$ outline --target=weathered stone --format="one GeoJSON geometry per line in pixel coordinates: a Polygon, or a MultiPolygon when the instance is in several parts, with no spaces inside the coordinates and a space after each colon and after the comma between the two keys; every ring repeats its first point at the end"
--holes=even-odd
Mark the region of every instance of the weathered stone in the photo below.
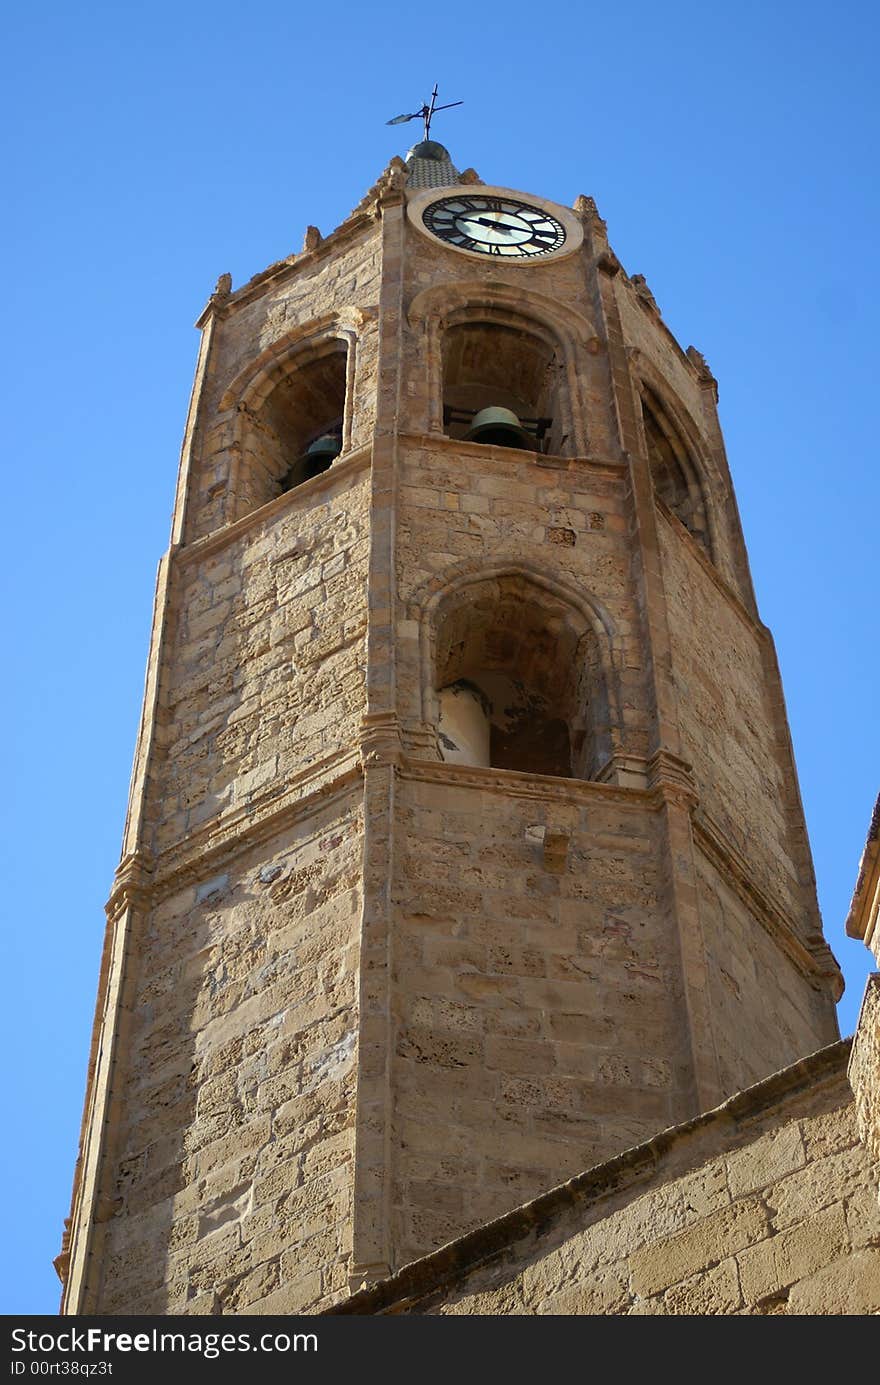
{"type": "Polygon", "coordinates": [[[714,1212],[683,1232],[637,1251],[631,1256],[632,1286],[636,1293],[649,1296],[693,1275],[711,1268],[725,1258],[760,1240],[768,1231],[767,1209],[756,1199],[746,1199],[714,1212]]]}
{"type": "Polygon", "coordinates": [[[847,1240],[843,1205],[838,1202],[826,1208],[808,1220],[741,1253],[739,1257],[740,1276],[746,1301],[754,1303],[807,1277],[840,1254],[847,1240]]]}
{"type": "MultiPolygon", "coordinates": [[[[836,968],[823,942],[776,661],[756,607],[706,361],[676,345],[640,281],[621,270],[597,214],[540,203],[568,239],[537,261],[451,250],[419,218],[407,167],[398,159],[343,225],[233,291],[224,277],[199,323],[205,329],[168,556],[163,561],[123,856],[108,909],[108,944],[69,1245],[65,1313],[121,1312],[134,1301],[177,1313],[322,1310],[354,1283],[380,1276],[598,1166],[616,1197],[613,1160],[649,1143],[652,1168],[673,1147],[665,1178],[578,1228],[580,1256],[529,1270],[527,1295],[496,1284],[500,1311],[739,1312],[735,1259],[768,1244],[809,1275],[825,1263],[798,1220],[822,1177],[844,1222],[826,1231],[836,1255],[866,1189],[859,1145],[825,1148],[823,1169],[809,1172],[820,1143],[844,1138],[809,1105],[756,1135],[734,1111],[722,1118],[727,1140],[696,1151],[686,1123],[835,1039],[836,968]],[[464,694],[481,733],[463,747],[446,735],[439,708],[464,694]],[[502,444],[470,429],[484,406],[508,407],[525,425],[502,444]]],[[[760,1291],[782,1271],[754,1256],[748,1270],[760,1291]]],[[[868,1069],[857,1108],[870,1125],[877,1107],[868,1069]]]]}
{"type": "Polygon", "coordinates": [[[337,1305],[333,1312],[715,1315],[880,1312],[875,1218],[876,1172],[864,1146],[827,1155],[828,1141],[816,1143],[823,1157],[804,1161],[780,1182],[730,1201],[726,1171],[734,1165],[748,1184],[757,1168],[778,1169],[796,1161],[805,1122],[840,1109],[847,1044],[839,1044],[783,1071],[710,1113],[609,1161],[405,1268],[390,1279],[337,1305]],[[793,1209],[796,1186],[803,1190],[804,1219],[778,1232],[771,1223],[772,1198],[785,1187],[793,1209]],[[808,1208],[820,1169],[828,1203],[822,1209],[808,1208]],[[751,1132],[750,1142],[743,1144],[743,1128],[751,1132]]]}
{"type": "Polygon", "coordinates": [[[805,1155],[799,1129],[794,1124],[760,1138],[741,1150],[735,1152],[727,1159],[727,1178],[732,1197],[736,1198],[762,1188],[782,1178],[805,1163],[805,1155]]]}
{"type": "Polygon", "coordinates": [[[794,1285],[788,1299],[788,1313],[803,1315],[877,1315],[880,1296],[880,1248],[876,1246],[856,1251],[825,1266],[816,1273],[794,1285]]]}
{"type": "Polygon", "coordinates": [[[706,1271],[667,1290],[662,1299],[663,1312],[668,1314],[694,1316],[699,1315],[727,1315],[735,1313],[740,1306],[742,1300],[735,1258],[731,1258],[722,1261],[706,1271]]]}

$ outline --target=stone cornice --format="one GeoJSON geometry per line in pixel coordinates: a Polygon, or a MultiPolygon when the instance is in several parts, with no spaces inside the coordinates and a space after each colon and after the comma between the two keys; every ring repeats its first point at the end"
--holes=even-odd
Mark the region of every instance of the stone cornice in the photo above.
{"type": "Polygon", "coordinates": [[[315,495],[330,488],[340,480],[369,466],[372,448],[367,444],[335,460],[328,470],[279,495],[264,505],[224,527],[190,543],[173,547],[171,551],[177,566],[215,554],[250,530],[259,526],[287,508],[296,509],[301,501],[311,501],[315,495]]]}
{"type": "Polygon", "coordinates": [[[362,719],[360,726],[360,756],[362,765],[383,764],[401,765],[404,759],[402,747],[403,742],[401,722],[393,710],[375,713],[367,713],[362,719]]]}
{"type": "Polygon", "coordinates": [[[372,214],[383,196],[393,192],[402,191],[405,198],[406,166],[401,157],[394,155],[378,178],[350,214],[349,220],[363,213],[372,214]]]}
{"type": "Polygon", "coordinates": [[[269,839],[292,823],[322,809],[361,780],[361,769],[356,750],[347,750],[309,767],[287,784],[283,795],[271,791],[247,804],[218,815],[157,854],[154,869],[154,896],[164,896],[187,883],[204,877],[220,864],[269,839]]]}
{"type": "Polygon", "coordinates": [[[490,459],[510,463],[513,459],[522,464],[574,472],[583,470],[620,477],[625,476],[627,468],[627,458],[614,458],[585,455],[571,457],[546,455],[528,450],[497,446],[454,439],[439,433],[402,433],[398,435],[400,442],[442,455],[449,450],[465,458],[471,457],[482,460],[490,459]]]}
{"type": "Polygon", "coordinates": [[[197,329],[202,330],[207,326],[212,317],[221,318],[225,316],[225,309],[231,294],[231,276],[228,272],[219,275],[214,289],[201,313],[194,324],[197,329]]]}
{"type": "Polygon", "coordinates": [[[693,367],[699,384],[710,391],[713,397],[713,401],[717,405],[719,396],[718,383],[712,372],[704,355],[694,345],[689,345],[685,353],[693,367]]]}
{"type": "Polygon", "coordinates": [[[695,843],[737,893],[750,912],[801,973],[815,983],[819,975],[842,989],[840,974],[830,949],[821,936],[805,941],[799,937],[784,908],[756,884],[745,860],[718,826],[700,807],[688,763],[661,750],[645,766],[646,788],[415,759],[403,755],[398,717],[390,713],[364,717],[358,748],[336,754],[309,768],[288,784],[282,799],[272,790],[250,803],[216,816],[154,857],[142,850],[125,857],[120,863],[106,908],[111,921],[129,907],[144,908],[157,897],[162,897],[280,832],[292,822],[321,810],[360,779],[366,764],[392,764],[404,780],[473,789],[512,798],[581,803],[599,800],[655,811],[669,801],[691,810],[695,843]]]}
{"type": "Polygon", "coordinates": [[[116,871],[110,895],[105,908],[108,919],[112,922],[129,908],[143,908],[148,901],[153,882],[154,861],[150,852],[140,849],[123,856],[116,871]]]}
{"type": "Polygon", "coordinates": [[[742,1128],[753,1128],[760,1119],[780,1120],[786,1104],[807,1092],[830,1088],[844,1081],[852,1040],[841,1040],[816,1052],[726,1100],[711,1111],[673,1127],[558,1186],[401,1269],[396,1274],[324,1310],[321,1316],[396,1314],[453,1294],[473,1272],[499,1262],[509,1254],[520,1262],[540,1238],[553,1237],[552,1245],[565,1233],[566,1214],[571,1214],[571,1231],[599,1220],[623,1200],[699,1166],[737,1145],[742,1128]]]}
{"type": "Polygon", "coordinates": [[[585,780],[532,774],[513,770],[404,758],[401,763],[401,778],[431,783],[473,788],[510,797],[540,799],[547,801],[583,802],[598,799],[656,810],[670,799],[690,808],[697,802],[697,792],[687,762],[662,750],[648,762],[633,756],[625,757],[634,781],[637,767],[644,785],[611,783],[598,779],[585,780]]]}
{"type": "Polygon", "coordinates": [[[403,203],[405,186],[405,164],[395,155],[377,181],[358,205],[341,224],[326,236],[314,242],[307,236],[306,247],[301,251],[276,262],[254,276],[235,292],[218,293],[216,288],[196,325],[200,327],[212,311],[225,316],[262,295],[270,287],[277,286],[332,254],[361,233],[373,230],[376,224],[376,212],[381,212],[384,207],[403,203]]]}
{"type": "Polygon", "coordinates": [[[693,815],[692,821],[695,843],[704,856],[719,870],[755,919],[786,955],[795,967],[815,985],[818,977],[833,986],[835,1001],[843,992],[843,979],[832,952],[821,935],[815,935],[806,941],[800,937],[782,905],[757,885],[745,859],[729,841],[721,829],[703,810],[698,808],[693,815]]]}
{"type": "Polygon", "coordinates": [[[584,802],[597,799],[633,805],[639,803],[650,808],[655,806],[655,796],[647,790],[598,782],[537,775],[517,771],[455,764],[441,761],[432,762],[406,758],[401,765],[400,774],[403,779],[454,787],[472,788],[509,797],[568,802],[584,802]]]}
{"type": "Polygon", "coordinates": [[[699,798],[690,763],[666,750],[660,749],[648,763],[648,788],[655,800],[659,794],[665,801],[672,801],[683,807],[690,809],[696,806],[699,798]]]}
{"type": "MultiPolygon", "coordinates": [[[[657,304],[649,290],[647,295],[640,291],[639,281],[647,288],[644,282],[644,276],[628,274],[617,261],[617,269],[612,272],[625,287],[638,308],[643,312],[658,326],[679,360],[693,378],[701,385],[711,384],[717,401],[718,384],[716,379],[709,370],[704,357],[693,347],[683,348],[674,334],[665,322],[657,304]]],[[[599,266],[607,273],[612,273],[611,269],[605,269],[600,257],[599,266]]],[[[616,260],[613,251],[609,251],[610,256],[616,260]]]]}
{"type": "Polygon", "coordinates": [[[797,934],[781,905],[755,884],[746,862],[708,815],[700,809],[688,763],[662,750],[643,766],[645,787],[536,775],[516,771],[410,758],[403,753],[400,724],[393,712],[364,717],[358,747],[327,757],[289,782],[282,798],[272,789],[252,802],[216,816],[155,856],[143,850],[122,858],[106,908],[111,921],[129,907],[143,908],[273,836],[293,822],[319,811],[360,781],[366,765],[393,765],[403,780],[474,789],[506,797],[549,802],[585,803],[597,800],[656,811],[669,801],[691,811],[696,845],[731,885],[754,917],[801,972],[815,983],[819,975],[843,990],[839,971],[830,949],[820,936],[805,942],[797,934]]]}

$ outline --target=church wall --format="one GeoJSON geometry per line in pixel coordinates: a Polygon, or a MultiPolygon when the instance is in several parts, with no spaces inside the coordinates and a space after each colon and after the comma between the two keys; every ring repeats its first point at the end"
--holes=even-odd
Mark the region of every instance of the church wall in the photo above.
{"type": "Polygon", "coordinates": [[[720,592],[685,539],[663,515],[658,520],[671,644],[684,756],[692,763],[703,809],[749,865],[749,873],[757,885],[779,903],[789,919],[803,927],[802,902],[795,875],[785,804],[787,786],[782,772],[758,629],[720,592]]]}
{"type": "Polygon", "coordinates": [[[662,401],[686,422],[682,439],[691,455],[714,520],[712,528],[713,561],[718,572],[749,609],[753,601],[739,518],[718,424],[714,393],[707,390],[656,311],[649,307],[630,282],[621,285],[617,300],[625,337],[628,343],[632,376],[656,388],[662,401]]]}
{"type": "Polygon", "coordinates": [[[312,1307],[345,1286],[349,1253],[357,1013],[356,990],[362,837],[359,786],[346,797],[319,807],[265,845],[255,845],[203,878],[171,892],[144,922],[122,1099],[124,1122],[117,1134],[117,1174],[112,1215],[105,1228],[103,1285],[95,1312],[244,1312],[278,1294],[290,1311],[312,1307]]]}
{"type": "Polygon", "coordinates": [[[567,794],[518,775],[481,774],[469,785],[465,768],[442,766],[436,783],[407,778],[399,797],[402,855],[395,881],[393,1012],[396,1020],[393,1073],[395,1175],[394,1234],[398,1265],[507,1210],[524,1199],[679,1119],[681,1071],[674,1059],[684,1038],[676,945],[658,880],[660,847],[658,818],[641,796],[588,785],[567,794]],[[570,842],[564,866],[546,858],[542,844],[545,833],[568,834],[570,842]]]}
{"type": "Polygon", "coordinates": [[[834,1019],[824,989],[819,993],[776,940],[758,923],[748,904],[712,862],[697,849],[695,857],[701,928],[705,944],[710,992],[713,1040],[718,1057],[722,1089],[727,1093],[749,1086],[813,1049],[837,1037],[834,1019]]]}
{"type": "MultiPolygon", "coordinates": [[[[580,1167],[674,1120],[682,1080],[672,1060],[683,1042],[677,946],[659,884],[661,841],[654,813],[644,800],[585,784],[556,789],[523,776],[488,770],[467,785],[468,769],[437,766],[437,783],[418,782],[418,765],[396,800],[403,845],[396,876],[394,1013],[399,1023],[393,1070],[396,1160],[393,1237],[397,1264],[493,1216],[580,1167]],[[571,834],[563,874],[552,874],[543,864],[541,832],[571,834]]],[[[647,753],[651,724],[630,574],[623,478],[607,467],[546,465],[517,450],[406,438],[400,454],[397,554],[400,607],[396,673],[400,712],[411,725],[428,713],[432,670],[424,665],[431,596],[450,576],[503,566],[542,574],[591,599],[607,621],[614,734],[630,753],[647,753]]]]}
{"type": "Polygon", "coordinates": [[[380,237],[377,227],[330,251],[329,247],[293,261],[291,271],[253,290],[251,298],[245,285],[216,321],[208,368],[199,399],[200,423],[194,445],[187,511],[186,542],[208,535],[255,506],[248,474],[247,448],[238,436],[238,396],[259,369],[267,369],[294,342],[315,332],[327,332],[335,323],[347,329],[355,343],[355,390],[351,402],[351,450],[368,444],[375,423],[377,339],[373,320],[379,295],[380,267],[380,237]]]}
{"type": "MultiPolygon", "coordinates": [[[[375,224],[370,230],[353,237],[333,248],[329,246],[296,259],[293,272],[268,283],[248,301],[235,304],[222,329],[222,370],[216,374],[206,399],[207,408],[216,407],[229,384],[267,349],[288,337],[291,332],[319,321],[328,313],[375,306],[381,269],[381,237],[375,224]]],[[[365,378],[364,401],[375,403],[375,390],[365,378]]],[[[369,438],[369,426],[361,440],[369,438]]]]}
{"type": "MultiPolygon", "coordinates": [[[[440,1315],[865,1315],[880,1312],[880,1232],[876,1172],[845,1074],[850,1043],[838,1042],[735,1097],[716,1110],[629,1151],[407,1268],[394,1278],[335,1307],[334,1313],[408,1313],[440,1315]]],[[[854,1085],[876,1088],[876,1047],[854,1075],[854,1085]]]]}
{"type": "Polygon", "coordinates": [[[529,301],[545,303],[552,317],[563,319],[559,304],[589,316],[589,297],[582,251],[556,261],[509,265],[495,257],[484,259],[461,255],[455,250],[427,240],[407,227],[406,279],[409,292],[414,295],[424,288],[437,288],[445,283],[451,290],[463,283],[468,284],[468,298],[475,308],[482,302],[492,302],[492,290],[504,287],[521,300],[521,310],[527,314],[529,301]],[[483,285],[488,292],[482,301],[480,290],[483,285]]]}
{"type": "Polygon", "coordinates": [[[483,556],[488,564],[496,560],[500,551],[516,553],[583,585],[585,591],[615,606],[615,614],[632,617],[632,605],[621,611],[621,602],[632,601],[627,582],[629,558],[622,478],[610,469],[577,462],[556,464],[515,449],[421,438],[407,447],[401,458],[400,510],[397,551],[401,596],[405,599],[454,559],[483,556]]]}
{"type": "MultiPolygon", "coordinates": [[[[617,298],[624,334],[628,343],[646,358],[657,372],[668,381],[675,398],[683,404],[692,420],[699,426],[703,411],[701,387],[690,364],[663,324],[658,314],[644,305],[634,287],[623,278],[617,298]]],[[[639,359],[637,354],[634,361],[634,373],[638,375],[639,359]]]]}
{"type": "Polygon", "coordinates": [[[607,615],[614,675],[609,695],[621,737],[629,753],[647,753],[650,731],[637,612],[629,582],[629,561],[622,479],[609,469],[574,463],[572,468],[542,465],[520,451],[422,439],[407,446],[401,457],[397,542],[398,588],[404,625],[398,635],[397,676],[400,711],[404,717],[419,720],[423,713],[420,619],[432,591],[454,571],[474,574],[504,564],[516,569],[519,565],[562,582],[589,598],[607,615]]]}
{"type": "Polygon", "coordinates": [[[453,1313],[625,1314],[630,1315],[862,1315],[880,1312],[880,1217],[870,1163],[857,1135],[851,1094],[841,1082],[834,1103],[815,1099],[744,1147],[720,1156],[592,1225],[508,1281],[501,1290],[488,1287],[493,1275],[434,1311],[453,1313]]]}
{"type": "Polygon", "coordinates": [[[160,851],[219,816],[249,809],[281,792],[327,758],[352,749],[364,703],[364,652],[368,542],[368,478],[362,470],[333,478],[330,473],[279,499],[267,516],[205,556],[193,557],[179,566],[162,688],[158,761],[152,770],[149,815],[151,846],[160,851]]]}

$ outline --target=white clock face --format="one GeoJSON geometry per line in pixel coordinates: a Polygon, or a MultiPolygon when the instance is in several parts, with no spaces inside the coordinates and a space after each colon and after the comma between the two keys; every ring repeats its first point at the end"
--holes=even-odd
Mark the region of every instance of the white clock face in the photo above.
{"type": "Polygon", "coordinates": [[[423,225],[437,237],[455,248],[502,259],[534,259],[560,250],[566,243],[566,229],[557,218],[541,208],[514,198],[463,193],[456,195],[449,195],[431,202],[422,213],[423,225]]]}

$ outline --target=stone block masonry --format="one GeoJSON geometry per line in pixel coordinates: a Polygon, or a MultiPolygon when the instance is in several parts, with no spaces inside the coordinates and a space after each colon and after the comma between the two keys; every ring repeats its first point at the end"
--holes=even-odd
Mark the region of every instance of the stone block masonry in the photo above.
{"type": "Polygon", "coordinates": [[[181,460],[170,547],[159,568],[153,635],[122,857],[112,888],[70,1228],[60,1258],[66,1313],[317,1313],[447,1243],[521,1226],[523,1204],[557,1213],[591,1189],[589,1219],[529,1260],[512,1249],[508,1278],[445,1286],[440,1311],[754,1312],[843,1291],[842,1256],[868,1271],[867,1186],[833,1056],[815,1060],[813,1096],[794,1078],[773,1089],[782,1104],[711,1107],[835,1038],[836,966],[823,940],[773,645],[758,619],[706,361],[671,338],[642,279],[624,274],[589,198],[552,214],[571,229],[570,253],[527,263],[454,251],[413,218],[405,165],[395,160],[344,224],[235,289],[223,275],[199,322],[203,338],[181,460]],[[469,419],[491,406],[533,423],[510,447],[468,439],[469,419]],[[475,734],[453,763],[440,712],[464,694],[475,734]]]}
{"type": "Polygon", "coordinates": [[[824,1049],[729,1100],[717,1110],[657,1136],[402,1270],[397,1276],[334,1307],[330,1313],[402,1313],[454,1315],[859,1315],[880,1313],[880,1210],[877,1168],[856,1116],[880,1077],[865,1025],[857,1034],[852,1068],[856,1097],[846,1079],[849,1040],[824,1049]]]}
{"type": "Polygon", "coordinates": [[[271,1294],[290,1311],[305,1311],[345,1287],[350,1246],[350,1170],[353,1156],[357,1029],[356,994],[361,836],[357,795],[347,804],[315,815],[259,849],[246,852],[211,880],[208,894],[195,884],[170,894],[145,921],[127,1070],[125,1114],[120,1126],[113,1217],[105,1229],[101,1299],[106,1313],[250,1312],[271,1294]]]}
{"type": "Polygon", "coordinates": [[[656,812],[621,795],[585,784],[579,801],[560,802],[532,787],[528,797],[512,798],[487,774],[484,783],[406,781],[399,803],[407,848],[397,875],[393,1005],[398,1017],[392,1075],[395,1114],[394,1226],[403,1261],[499,1214],[546,1187],[556,1171],[569,1175],[675,1120],[687,1079],[682,1014],[674,980],[678,965],[674,941],[667,930],[656,865],[658,825],[656,812]],[[537,829],[565,831],[570,842],[564,874],[548,870],[537,829]]]}

